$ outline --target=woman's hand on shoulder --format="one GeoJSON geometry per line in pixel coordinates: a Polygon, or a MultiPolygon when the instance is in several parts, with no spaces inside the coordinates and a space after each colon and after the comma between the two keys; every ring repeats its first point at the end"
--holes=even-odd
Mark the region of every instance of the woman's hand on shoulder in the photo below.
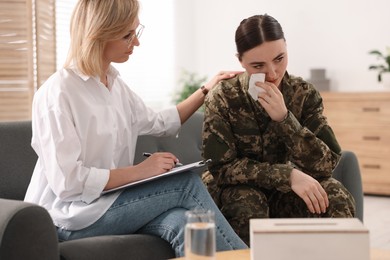
{"type": "Polygon", "coordinates": [[[204,85],[208,92],[210,90],[217,85],[219,81],[226,79],[232,78],[239,74],[243,73],[243,71],[221,71],[212,78],[209,82],[204,85]]]}

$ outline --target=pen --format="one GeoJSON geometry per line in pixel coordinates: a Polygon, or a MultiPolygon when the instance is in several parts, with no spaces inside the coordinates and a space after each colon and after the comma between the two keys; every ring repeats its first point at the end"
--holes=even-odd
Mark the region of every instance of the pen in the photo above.
{"type": "Polygon", "coordinates": [[[143,156],[148,157],[149,157],[153,154],[145,152],[144,151],[143,156]]]}
{"type": "MultiPolygon", "coordinates": [[[[144,151],[143,156],[148,157],[149,157],[153,154],[151,153],[145,152],[144,151]]],[[[183,166],[183,164],[179,162],[176,162],[175,165],[178,166],[183,166]]]]}

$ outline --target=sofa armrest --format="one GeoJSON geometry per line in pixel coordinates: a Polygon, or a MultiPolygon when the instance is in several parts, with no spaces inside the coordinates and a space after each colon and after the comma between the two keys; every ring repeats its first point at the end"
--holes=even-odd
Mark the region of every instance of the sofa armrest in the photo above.
{"type": "Polygon", "coordinates": [[[58,240],[55,228],[49,214],[44,208],[37,205],[15,200],[0,199],[0,259],[16,260],[23,259],[35,260],[48,259],[59,259],[58,240]]]}
{"type": "Polygon", "coordinates": [[[355,154],[351,151],[343,151],[339,162],[333,172],[333,177],[342,183],[350,193],[351,193],[355,200],[356,206],[356,217],[363,222],[363,201],[364,195],[363,197],[362,180],[358,160],[355,154]]]}

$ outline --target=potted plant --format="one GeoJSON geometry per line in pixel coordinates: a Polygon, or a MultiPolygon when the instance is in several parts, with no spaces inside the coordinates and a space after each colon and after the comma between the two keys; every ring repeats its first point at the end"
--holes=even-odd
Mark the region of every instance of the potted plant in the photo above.
{"type": "MultiPolygon", "coordinates": [[[[186,71],[184,70],[179,81],[182,86],[180,90],[175,94],[174,101],[177,105],[179,103],[188,97],[199,88],[203,85],[207,78],[206,76],[202,77],[195,73],[186,71]]],[[[203,109],[203,105],[200,109],[202,111],[203,109]]]]}
{"type": "Polygon", "coordinates": [[[369,70],[374,70],[378,71],[378,77],[377,75],[378,82],[382,82],[386,85],[390,84],[390,47],[386,47],[386,53],[382,53],[381,51],[377,50],[372,50],[368,53],[377,57],[377,59],[382,61],[382,63],[374,65],[369,65],[369,70]]]}

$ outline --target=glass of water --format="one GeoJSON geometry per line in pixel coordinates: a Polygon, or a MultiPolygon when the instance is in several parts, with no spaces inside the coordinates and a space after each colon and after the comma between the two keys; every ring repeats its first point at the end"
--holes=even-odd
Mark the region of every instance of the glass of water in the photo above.
{"type": "Polygon", "coordinates": [[[209,210],[196,209],[186,212],[186,219],[187,221],[185,229],[185,260],[215,260],[216,244],[215,223],[214,216],[214,212],[209,210]]]}

